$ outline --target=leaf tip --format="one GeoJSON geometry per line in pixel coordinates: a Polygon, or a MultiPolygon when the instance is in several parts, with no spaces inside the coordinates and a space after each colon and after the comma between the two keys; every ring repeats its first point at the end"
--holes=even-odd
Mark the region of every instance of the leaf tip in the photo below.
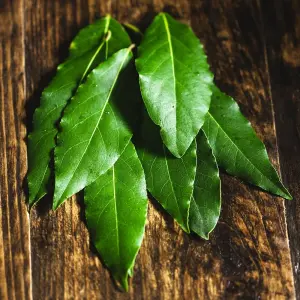
{"type": "Polygon", "coordinates": [[[200,236],[205,240],[208,241],[209,239],[209,233],[204,233],[200,236]]]}
{"type": "Polygon", "coordinates": [[[121,282],[121,284],[125,292],[128,292],[128,283],[127,279],[128,278],[124,279],[125,280],[121,282]]]}
{"type": "Polygon", "coordinates": [[[60,199],[57,200],[54,196],[52,208],[53,211],[55,211],[59,208],[58,207],[64,202],[60,199]]]}
{"type": "Polygon", "coordinates": [[[118,287],[122,290],[126,292],[128,292],[128,273],[125,274],[121,276],[114,276],[114,278],[118,287]]]}
{"type": "Polygon", "coordinates": [[[287,200],[293,200],[293,196],[290,194],[288,190],[286,190],[283,197],[287,200]]]}
{"type": "Polygon", "coordinates": [[[196,234],[196,235],[205,240],[208,241],[210,237],[210,233],[211,231],[209,232],[205,232],[201,230],[200,231],[196,229],[198,228],[192,228],[192,233],[196,234]]]}
{"type": "MultiPolygon", "coordinates": [[[[164,139],[163,139],[164,143],[164,144],[166,147],[171,153],[171,154],[177,158],[181,158],[183,156],[180,150],[176,147],[172,146],[173,145],[168,146],[167,142],[164,141],[164,139]]],[[[163,134],[162,136],[161,134],[162,138],[163,138],[163,134]]]]}
{"type": "Polygon", "coordinates": [[[287,200],[293,200],[293,197],[288,190],[283,184],[280,180],[280,184],[281,186],[279,191],[278,189],[277,194],[275,191],[275,195],[276,194],[281,197],[282,197],[287,200]]]}
{"type": "Polygon", "coordinates": [[[181,158],[183,157],[181,156],[185,155],[177,151],[171,151],[172,153],[175,157],[180,159],[181,158]]]}
{"type": "Polygon", "coordinates": [[[187,232],[185,233],[190,234],[191,233],[188,223],[180,223],[177,221],[180,226],[184,232],[187,232]]]}

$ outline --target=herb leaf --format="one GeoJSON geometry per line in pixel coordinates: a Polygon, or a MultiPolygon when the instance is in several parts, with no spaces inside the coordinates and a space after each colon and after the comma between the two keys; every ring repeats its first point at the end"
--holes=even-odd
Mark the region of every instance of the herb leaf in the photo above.
{"type": "Polygon", "coordinates": [[[161,130],[161,136],[164,143],[173,155],[177,157],[181,157],[189,147],[199,131],[204,122],[206,114],[209,108],[211,93],[211,86],[213,77],[210,71],[202,45],[189,27],[176,21],[169,14],[162,13],[155,17],[153,22],[147,30],[138,51],[138,57],[136,64],[140,79],[141,92],[148,112],[154,123],[160,126],[161,130]]]}
{"type": "Polygon", "coordinates": [[[193,142],[183,157],[179,158],[174,157],[165,147],[160,137],[158,127],[146,116],[143,126],[143,142],[140,144],[138,153],[144,169],[147,183],[147,188],[152,195],[176,221],[177,221],[184,231],[189,232],[189,210],[195,177],[196,171],[196,144],[193,142]]]}
{"type": "Polygon", "coordinates": [[[193,195],[191,202],[189,214],[190,220],[190,229],[204,239],[209,239],[209,234],[215,227],[219,218],[221,206],[221,187],[218,167],[215,158],[209,145],[206,136],[201,129],[196,139],[197,147],[197,168],[194,187],[193,195]]]}
{"type": "MultiPolygon", "coordinates": [[[[80,31],[73,40],[70,45],[70,58],[80,57],[85,54],[92,49],[98,49],[98,48],[102,42],[104,36],[110,31],[111,35],[104,47],[108,58],[117,51],[123,48],[129,47],[131,43],[130,38],[121,24],[109,15],[107,16],[98,20],[94,23],[87,26],[80,31]]],[[[93,66],[97,66],[103,59],[99,62],[95,61],[93,66]]]]}
{"type": "Polygon", "coordinates": [[[139,93],[131,47],[119,51],[92,71],[84,84],[82,84],[66,108],[60,124],[62,130],[58,135],[55,151],[55,189],[53,206],[54,210],[67,198],[90,184],[109,169],[117,160],[127,145],[132,136],[131,123],[136,118],[135,103],[139,98],[139,93]]]}
{"type": "Polygon", "coordinates": [[[81,81],[83,81],[90,70],[116,51],[129,46],[130,42],[129,37],[120,24],[109,16],[107,16],[81,30],[74,40],[71,44],[69,58],[59,66],[56,75],[53,79],[50,84],[43,92],[40,107],[35,110],[33,123],[34,129],[28,138],[28,171],[29,203],[31,207],[34,204],[47,193],[47,186],[50,175],[49,161],[50,162],[50,154],[55,145],[55,137],[57,133],[56,123],[59,119],[64,108],[81,81]],[[109,39],[104,39],[109,30],[111,34],[109,39]]]}
{"type": "Polygon", "coordinates": [[[146,220],[147,212],[147,198],[146,185],[144,173],[133,144],[130,142],[114,166],[85,189],[86,220],[92,239],[104,262],[110,270],[115,280],[119,281],[126,291],[128,288],[127,277],[133,275],[133,268],[135,259],[142,242],[146,220]]]}
{"type": "Polygon", "coordinates": [[[214,87],[210,110],[205,123],[203,129],[208,139],[219,166],[225,169],[230,174],[241,178],[246,181],[258,186],[268,191],[288,199],[293,199],[281,182],[279,176],[270,162],[264,144],[259,140],[249,122],[241,113],[237,104],[232,98],[224,94],[216,87],[214,87]]]}

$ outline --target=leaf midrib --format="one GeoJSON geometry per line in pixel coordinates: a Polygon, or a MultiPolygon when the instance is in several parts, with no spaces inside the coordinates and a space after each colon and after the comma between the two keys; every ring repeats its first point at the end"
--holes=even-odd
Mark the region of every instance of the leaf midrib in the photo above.
{"type": "Polygon", "coordinates": [[[112,181],[113,185],[114,201],[115,215],[116,229],[116,233],[117,251],[117,255],[119,259],[119,263],[121,260],[120,253],[119,236],[118,216],[117,205],[116,192],[115,175],[115,166],[113,166],[112,169],[112,175],[113,179],[112,181]]]}
{"type": "Polygon", "coordinates": [[[174,91],[175,105],[174,103],[175,109],[175,118],[176,134],[177,136],[177,97],[176,82],[175,69],[174,54],[171,36],[169,25],[165,14],[162,14],[163,21],[164,23],[168,41],[170,54],[171,60],[172,69],[173,77],[173,85],[174,91]]]}
{"type": "Polygon", "coordinates": [[[169,169],[168,162],[166,155],[165,147],[163,144],[164,158],[166,164],[167,172],[170,182],[170,183],[174,197],[176,201],[175,202],[178,209],[178,211],[182,220],[182,223],[183,221],[185,228],[186,226],[186,225],[181,211],[179,206],[177,198],[173,185],[173,181],[172,181],[169,169]]]}
{"type": "MultiPolygon", "coordinates": [[[[97,129],[102,117],[107,105],[113,91],[118,78],[126,59],[130,52],[130,51],[129,47],[126,52],[126,55],[124,55],[124,58],[119,68],[114,81],[107,97],[99,118],[93,132],[92,133],[90,138],[78,164],[77,165],[68,183],[58,200],[62,200],[61,199],[67,189],[75,174],[89,146],[97,129]]],[[[61,201],[56,201],[59,202],[61,201]]]]}
{"type": "Polygon", "coordinates": [[[239,152],[243,155],[246,159],[261,175],[268,181],[277,189],[279,188],[274,184],[275,183],[267,178],[265,174],[256,167],[248,158],[239,148],[223,128],[217,121],[209,111],[208,113],[207,113],[216,124],[218,127],[226,136],[232,143],[238,151],[239,152]]]}

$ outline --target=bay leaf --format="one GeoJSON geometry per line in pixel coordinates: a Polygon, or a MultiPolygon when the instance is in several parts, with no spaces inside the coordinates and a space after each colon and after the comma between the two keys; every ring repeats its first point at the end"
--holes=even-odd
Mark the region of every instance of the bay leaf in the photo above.
{"type": "Polygon", "coordinates": [[[145,177],[143,169],[133,145],[130,141],[128,145],[118,160],[106,173],[102,175],[93,183],[85,188],[85,194],[84,198],[86,219],[92,240],[102,259],[111,272],[116,281],[120,282],[126,291],[128,287],[127,277],[133,275],[133,268],[136,256],[141,245],[144,233],[147,213],[147,197],[145,177]]]}
{"type": "Polygon", "coordinates": [[[190,27],[175,20],[169,15],[165,13],[159,13],[148,28],[138,49],[138,57],[136,60],[136,64],[139,75],[142,95],[149,115],[155,124],[159,125],[161,130],[161,136],[164,143],[173,155],[180,158],[185,153],[198,133],[204,122],[206,114],[209,108],[211,96],[211,87],[213,77],[209,69],[203,47],[193,32],[190,27]]]}
{"type": "Polygon", "coordinates": [[[192,143],[187,151],[181,158],[177,158],[172,155],[164,145],[159,134],[159,128],[146,116],[143,125],[141,142],[138,145],[138,153],[144,169],[146,178],[147,188],[151,194],[162,206],[178,223],[184,231],[189,232],[189,210],[196,172],[196,142],[192,143]]]}
{"type": "Polygon", "coordinates": [[[115,52],[130,45],[130,40],[127,34],[119,23],[109,16],[107,16],[86,27],[80,31],[71,44],[69,56],[65,62],[58,66],[56,75],[42,94],[40,107],[35,110],[33,121],[33,131],[29,134],[28,141],[28,171],[29,203],[30,207],[34,204],[47,193],[47,187],[50,175],[50,169],[49,164],[51,156],[50,154],[55,145],[55,137],[57,133],[56,123],[60,118],[63,110],[68,101],[76,90],[79,84],[83,81],[90,70],[103,61],[109,56],[115,52]]]}
{"type": "Polygon", "coordinates": [[[287,199],[292,199],[291,195],[283,185],[276,171],[269,160],[265,146],[256,135],[248,120],[242,115],[236,102],[230,97],[221,92],[217,87],[214,87],[210,109],[205,122],[203,129],[208,139],[210,145],[217,160],[218,165],[226,170],[227,173],[239,177],[244,180],[274,194],[278,195],[287,199]]]}
{"type": "Polygon", "coordinates": [[[201,130],[197,136],[196,140],[197,148],[197,168],[194,187],[193,195],[191,202],[189,213],[190,229],[204,239],[209,239],[209,234],[215,227],[219,219],[221,206],[221,185],[217,163],[206,137],[202,130],[201,130]]]}
{"type": "Polygon", "coordinates": [[[140,95],[131,47],[128,48],[120,50],[101,64],[90,73],[85,83],[80,85],[77,92],[65,109],[63,118],[60,123],[61,131],[58,135],[55,151],[55,187],[53,208],[56,209],[65,199],[78,192],[112,167],[126,147],[132,136],[132,127],[137,117],[136,108],[140,95]]]}

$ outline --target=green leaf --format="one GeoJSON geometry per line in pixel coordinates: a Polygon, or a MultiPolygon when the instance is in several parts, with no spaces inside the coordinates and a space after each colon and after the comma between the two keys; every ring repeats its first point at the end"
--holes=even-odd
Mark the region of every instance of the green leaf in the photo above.
{"type": "Polygon", "coordinates": [[[147,210],[147,196],[145,178],[144,173],[133,144],[130,142],[114,166],[85,189],[86,220],[93,241],[104,262],[111,272],[114,278],[127,290],[128,286],[127,278],[133,274],[133,268],[136,256],[138,252],[142,242],[146,220],[147,210]]]}
{"type": "Polygon", "coordinates": [[[219,166],[225,169],[230,174],[241,178],[270,192],[288,199],[293,199],[280,180],[279,176],[270,162],[264,144],[259,140],[247,119],[242,115],[236,102],[230,97],[221,92],[217,87],[214,87],[210,110],[205,123],[203,129],[208,139],[219,166]]]}
{"type": "Polygon", "coordinates": [[[209,145],[206,136],[201,129],[196,139],[197,147],[197,168],[194,187],[193,196],[191,202],[189,214],[190,220],[190,229],[204,239],[209,239],[209,234],[215,227],[219,218],[221,206],[221,187],[218,167],[215,158],[209,145]]]}
{"type": "Polygon", "coordinates": [[[193,142],[183,157],[179,158],[174,157],[165,147],[160,137],[158,128],[155,125],[147,116],[143,125],[143,140],[138,149],[138,153],[142,163],[145,173],[147,185],[147,188],[152,195],[176,221],[177,221],[184,231],[189,232],[189,210],[195,177],[196,171],[196,144],[193,142]]]}
{"type": "Polygon", "coordinates": [[[60,118],[63,110],[68,101],[76,90],[79,84],[83,81],[90,70],[106,59],[106,57],[117,51],[130,45],[129,37],[120,24],[109,16],[108,16],[81,30],[70,46],[70,54],[68,59],[58,67],[56,75],[53,79],[48,87],[44,90],[42,94],[40,107],[35,110],[33,123],[34,127],[33,131],[28,138],[28,171],[29,203],[31,207],[34,204],[47,193],[47,185],[49,181],[50,173],[50,169],[49,164],[51,156],[50,154],[55,145],[55,137],[57,133],[56,124],[60,118]]]}
{"type": "Polygon", "coordinates": [[[119,51],[93,70],[87,78],[86,82],[79,87],[77,92],[65,109],[63,118],[60,123],[61,131],[58,135],[55,151],[55,189],[53,206],[55,210],[64,200],[90,184],[112,167],[124,150],[132,136],[132,126],[136,116],[135,103],[139,98],[138,81],[136,75],[131,47],[119,51]]]}
{"type": "Polygon", "coordinates": [[[155,18],[153,22],[147,30],[138,51],[138,57],[136,64],[140,79],[141,92],[148,112],[154,123],[160,126],[161,130],[161,136],[164,143],[173,155],[180,157],[186,152],[202,126],[209,107],[211,96],[211,87],[213,77],[209,69],[203,47],[197,38],[189,27],[176,21],[169,14],[161,13],[155,18]]]}
{"type": "MultiPolygon", "coordinates": [[[[103,46],[107,52],[106,58],[110,56],[114,53],[122,48],[129,47],[131,43],[130,39],[128,35],[121,24],[109,15],[103,18],[98,20],[94,23],[85,27],[79,32],[70,45],[70,58],[80,57],[88,52],[92,49],[98,49],[98,48],[102,42],[103,35],[107,34],[110,30],[111,34],[109,41],[103,46]]],[[[103,57],[99,63],[95,62],[93,66],[97,66],[103,59],[103,57]]]]}

